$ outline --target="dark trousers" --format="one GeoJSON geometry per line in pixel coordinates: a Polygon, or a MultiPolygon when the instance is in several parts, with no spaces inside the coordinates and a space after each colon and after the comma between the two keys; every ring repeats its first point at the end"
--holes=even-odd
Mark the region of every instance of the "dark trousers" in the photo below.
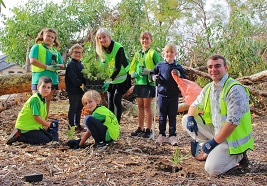
{"type": "Polygon", "coordinates": [[[122,106],[121,102],[122,96],[124,93],[123,87],[123,83],[119,83],[121,84],[111,84],[108,90],[108,106],[109,110],[113,112],[115,115],[118,121],[119,123],[121,118],[122,112],[122,106]]]}
{"type": "Polygon", "coordinates": [[[169,136],[176,136],[176,120],[178,105],[178,96],[176,97],[165,97],[161,95],[158,95],[159,114],[159,134],[166,136],[166,130],[167,116],[169,120],[169,136]]]}
{"type": "Polygon", "coordinates": [[[95,141],[96,142],[106,142],[105,140],[107,128],[105,125],[98,120],[91,116],[87,117],[87,118],[85,122],[85,126],[86,125],[95,141]]]}
{"type": "Polygon", "coordinates": [[[52,141],[52,135],[47,132],[46,130],[42,129],[40,130],[34,130],[24,133],[20,133],[22,134],[18,137],[18,141],[21,142],[22,142],[35,145],[40,144],[45,144],[51,141],[52,141]]]}
{"type": "Polygon", "coordinates": [[[81,113],[83,106],[82,102],[82,98],[83,94],[77,94],[75,95],[68,95],[69,99],[69,104],[68,119],[70,126],[74,126],[74,125],[78,126],[80,125],[81,113]]]}

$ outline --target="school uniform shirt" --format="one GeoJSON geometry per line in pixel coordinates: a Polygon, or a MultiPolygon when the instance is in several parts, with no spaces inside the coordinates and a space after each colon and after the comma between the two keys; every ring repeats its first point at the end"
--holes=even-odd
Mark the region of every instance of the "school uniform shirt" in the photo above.
{"type": "Polygon", "coordinates": [[[182,67],[182,66],[175,61],[174,62],[170,64],[165,61],[157,64],[153,71],[151,73],[151,77],[156,74],[160,75],[159,76],[158,85],[158,94],[159,94],[165,97],[175,97],[180,95],[181,93],[179,89],[177,84],[173,78],[171,74],[171,72],[173,69],[177,69],[180,73],[180,78],[186,78],[185,70],[182,67]]]}
{"type": "Polygon", "coordinates": [[[82,62],[80,62],[74,59],[72,59],[68,64],[66,69],[65,78],[66,90],[68,93],[69,94],[75,95],[76,94],[82,94],[84,93],[82,89],[80,87],[83,83],[85,86],[86,81],[82,72],[82,71],[84,68],[82,62]]]}

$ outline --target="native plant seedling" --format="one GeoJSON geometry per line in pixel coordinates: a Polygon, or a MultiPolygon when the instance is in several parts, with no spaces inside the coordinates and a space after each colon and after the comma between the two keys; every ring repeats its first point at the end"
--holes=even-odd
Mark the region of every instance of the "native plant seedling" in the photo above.
{"type": "Polygon", "coordinates": [[[189,153],[185,155],[183,155],[181,154],[179,149],[178,148],[177,146],[174,152],[173,153],[173,157],[169,160],[171,161],[173,165],[172,168],[172,172],[175,173],[175,171],[178,166],[186,157],[190,155],[190,153],[189,153]]]}
{"type": "Polygon", "coordinates": [[[70,140],[75,139],[73,138],[75,131],[75,126],[70,126],[69,124],[70,130],[68,130],[67,135],[70,140]]]}

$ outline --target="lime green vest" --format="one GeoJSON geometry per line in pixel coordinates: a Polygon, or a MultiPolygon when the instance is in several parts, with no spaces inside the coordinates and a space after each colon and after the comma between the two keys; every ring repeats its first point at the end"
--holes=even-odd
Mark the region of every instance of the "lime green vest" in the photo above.
{"type": "MultiPolygon", "coordinates": [[[[109,76],[111,76],[114,71],[115,65],[115,61],[116,55],[119,49],[119,48],[123,47],[120,43],[114,42],[114,46],[111,53],[109,55],[106,51],[105,54],[105,59],[107,67],[109,70],[109,76]]],[[[127,68],[130,68],[128,67],[124,68],[124,66],[122,65],[119,73],[111,83],[112,84],[116,84],[121,83],[125,81],[127,76],[127,68]]]]}
{"type": "MultiPolygon", "coordinates": [[[[231,154],[238,154],[242,153],[248,149],[254,150],[254,143],[252,135],[252,124],[250,111],[247,111],[241,119],[239,124],[234,130],[227,138],[226,140],[229,146],[230,155],[231,154]]],[[[223,126],[226,122],[227,114],[227,110],[226,97],[230,89],[236,84],[241,85],[243,84],[241,84],[232,78],[229,77],[226,81],[223,88],[222,92],[220,96],[220,102],[221,118],[223,126]]],[[[209,83],[209,84],[205,86],[206,93],[205,97],[203,118],[206,124],[212,124],[211,113],[211,109],[209,96],[211,87],[211,83],[209,83]]],[[[249,97],[249,94],[248,89],[244,87],[249,97]]]]}
{"type": "Polygon", "coordinates": [[[120,127],[117,119],[115,115],[108,109],[104,106],[99,106],[101,107],[97,107],[93,113],[106,116],[105,121],[103,124],[106,126],[110,136],[113,140],[117,140],[120,134],[120,127]]]}
{"type": "MultiPolygon", "coordinates": [[[[155,65],[153,61],[153,58],[155,50],[151,49],[149,49],[147,53],[143,56],[139,53],[141,52],[136,52],[130,65],[129,75],[135,72],[138,72],[140,66],[144,66],[146,68],[150,70],[153,70],[155,67],[155,65]],[[137,65],[138,64],[140,65],[137,65]]],[[[148,77],[149,84],[155,86],[155,82],[154,84],[148,77]]]]}
{"type": "Polygon", "coordinates": [[[30,106],[30,100],[34,98],[38,98],[40,105],[40,117],[44,120],[47,114],[46,105],[46,103],[43,103],[37,93],[36,93],[32,95],[31,98],[26,101],[23,107],[18,116],[16,123],[15,128],[22,130],[28,131],[31,130],[39,130],[43,128],[43,125],[34,120],[34,118],[32,114],[32,110],[30,106]]]}
{"type": "MultiPolygon", "coordinates": [[[[47,49],[42,45],[44,44],[40,43],[38,45],[38,61],[43,62],[41,63],[46,64],[46,59],[47,53],[46,55],[47,49]]],[[[32,72],[41,72],[45,70],[45,69],[32,65],[32,72]]],[[[57,58],[57,62],[58,60],[58,52],[55,48],[51,47],[52,51],[53,51],[57,58]]]]}

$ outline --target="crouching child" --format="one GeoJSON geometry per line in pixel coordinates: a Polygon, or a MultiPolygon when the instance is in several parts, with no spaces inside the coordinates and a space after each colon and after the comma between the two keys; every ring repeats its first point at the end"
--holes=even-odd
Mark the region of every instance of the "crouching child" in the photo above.
{"type": "Polygon", "coordinates": [[[52,141],[52,135],[46,131],[48,130],[53,130],[58,131],[58,122],[52,122],[50,123],[46,121],[47,112],[46,101],[46,97],[50,94],[52,86],[52,79],[47,76],[43,76],[39,79],[37,87],[38,91],[29,98],[25,103],[17,118],[14,131],[11,134],[7,140],[6,144],[10,145],[14,142],[18,141],[30,144],[45,144],[52,141]]]}
{"type": "Polygon", "coordinates": [[[107,144],[117,140],[120,134],[120,127],[117,119],[115,115],[106,107],[102,105],[101,104],[101,96],[97,91],[93,90],[89,90],[83,95],[82,100],[82,102],[85,107],[91,112],[91,115],[89,115],[85,116],[84,121],[85,127],[86,125],[87,130],[84,134],[81,139],[77,140],[69,140],[67,143],[68,146],[73,149],[77,149],[81,147],[89,137],[93,137],[95,141],[95,147],[101,149],[105,149],[107,144]]]}

